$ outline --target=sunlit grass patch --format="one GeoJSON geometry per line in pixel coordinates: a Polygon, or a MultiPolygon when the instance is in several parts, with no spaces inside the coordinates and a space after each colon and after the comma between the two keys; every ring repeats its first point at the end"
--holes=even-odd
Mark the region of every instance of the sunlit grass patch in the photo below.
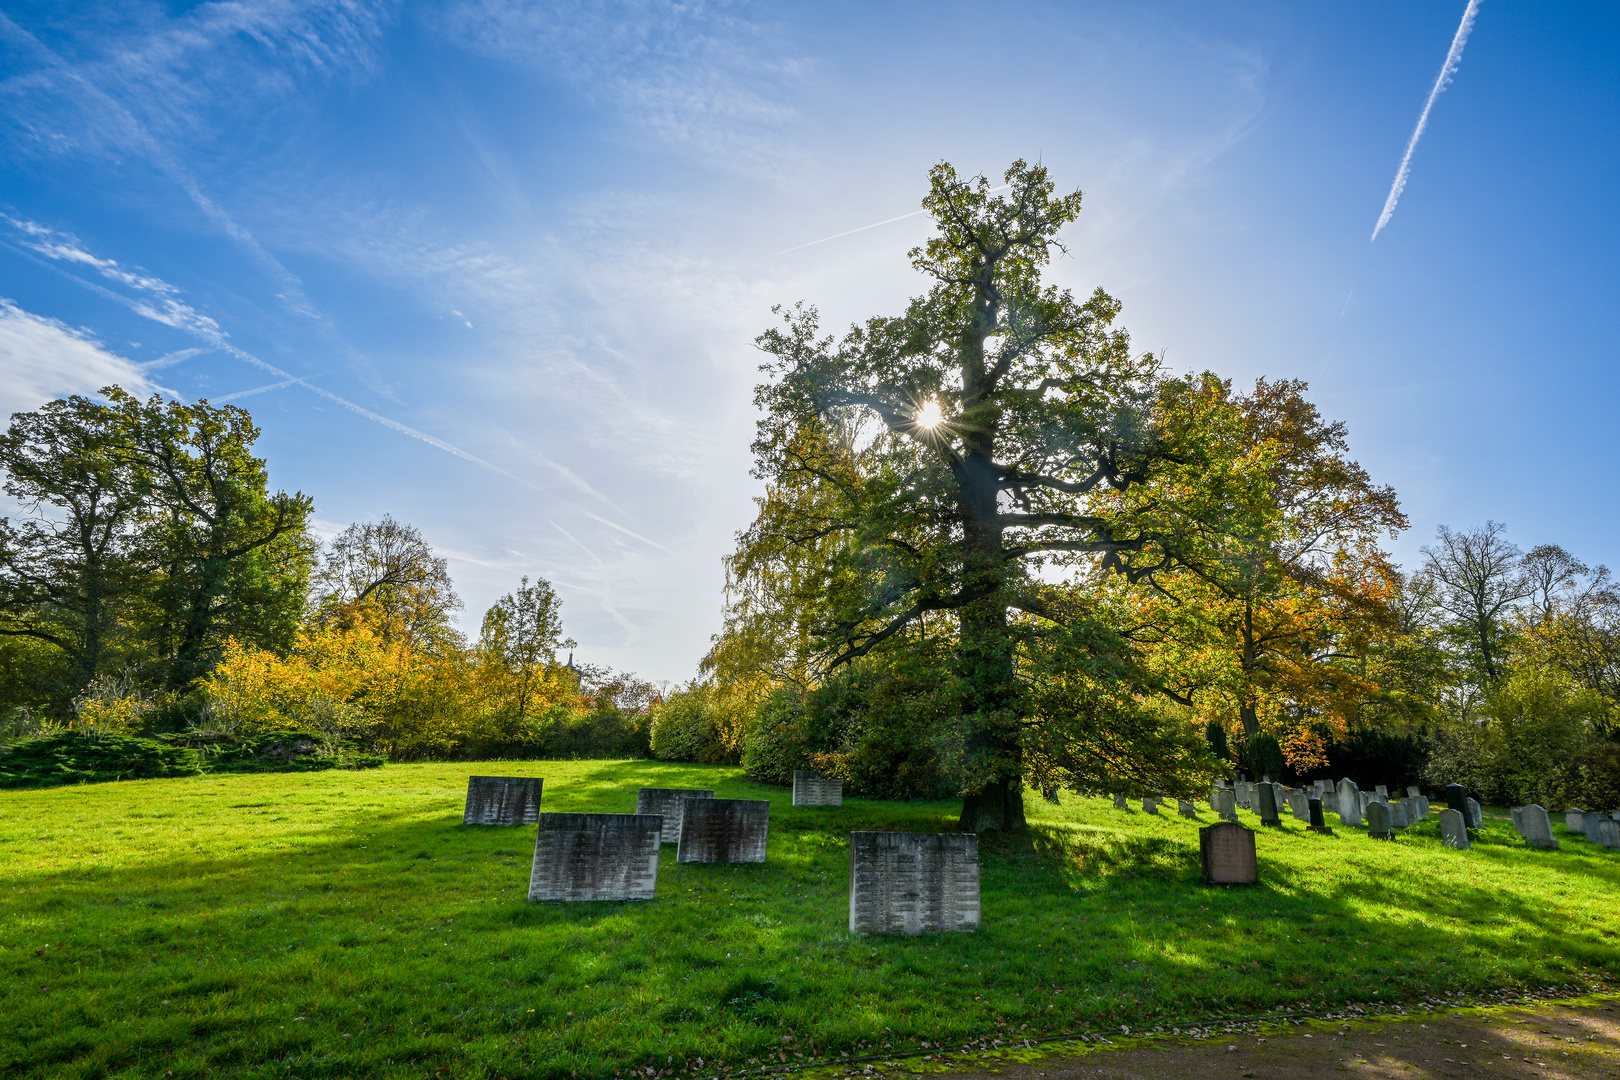
{"type": "Polygon", "coordinates": [[[1382,844],[1351,828],[1320,838],[1292,820],[1258,834],[1261,886],[1223,890],[1198,883],[1196,821],[1068,797],[1057,808],[1032,798],[1028,835],[981,838],[984,925],[981,933],[906,940],[850,938],[847,928],[848,834],[853,829],[948,830],[954,804],[849,801],[840,809],[791,808],[787,792],[744,783],[735,770],[643,762],[402,764],[367,773],[269,774],[142,781],[0,794],[0,1016],[0,1064],[19,1076],[405,1076],[617,1075],[632,1066],[738,1065],[891,1044],[897,1048],[991,1032],[1042,1032],[1294,1007],[1414,1000],[1429,993],[1563,983],[1590,971],[1615,974],[1620,858],[1556,827],[1563,852],[1528,851],[1501,817],[1488,820],[1472,852],[1444,850],[1431,823],[1382,844]],[[772,800],[770,860],[762,866],[679,866],[665,846],[656,901],[632,904],[529,904],[525,898],[534,829],[463,827],[459,821],[468,773],[544,775],[546,810],[629,812],[638,785],[714,787],[718,796],[772,800]]]}

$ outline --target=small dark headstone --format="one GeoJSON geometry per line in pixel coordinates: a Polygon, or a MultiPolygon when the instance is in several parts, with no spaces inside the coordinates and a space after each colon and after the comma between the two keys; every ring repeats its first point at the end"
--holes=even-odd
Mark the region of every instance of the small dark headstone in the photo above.
{"type": "Polygon", "coordinates": [[[1122,794],[1115,794],[1113,797],[1113,804],[1115,809],[1122,810],[1128,809],[1128,803],[1126,797],[1122,794]]]}
{"type": "Polygon", "coordinates": [[[705,799],[713,797],[713,789],[669,789],[644,787],[638,789],[637,804],[637,813],[643,815],[653,814],[663,816],[662,843],[679,843],[681,829],[681,812],[684,800],[691,798],[705,799]]]}
{"type": "Polygon", "coordinates": [[[1197,811],[1193,802],[1183,799],[1178,799],[1178,811],[1181,816],[1191,818],[1197,818],[1197,811]]]}
{"type": "Polygon", "coordinates": [[[742,863],[767,861],[769,801],[753,800],[689,798],[683,801],[681,830],[677,852],[677,863],[742,863]]]}
{"type": "Polygon", "coordinates": [[[657,815],[546,813],[540,815],[528,899],[541,901],[651,900],[655,897],[662,821],[657,815]]]}
{"type": "Polygon", "coordinates": [[[1459,784],[1451,784],[1444,788],[1442,794],[1449,808],[1456,810],[1464,816],[1465,823],[1467,823],[1467,797],[1465,788],[1459,784]]]}
{"type": "Polygon", "coordinates": [[[1366,815],[1369,838],[1374,839],[1390,840],[1394,838],[1390,821],[1390,809],[1386,804],[1379,802],[1369,804],[1366,815]]]}
{"type": "Polygon", "coordinates": [[[849,929],[852,934],[916,934],[977,930],[981,917],[977,836],[973,834],[853,832],[851,836],[851,861],[849,929]]]}
{"type": "Polygon", "coordinates": [[[1055,805],[1060,804],[1059,789],[1053,786],[1043,786],[1041,790],[1042,798],[1049,803],[1055,805]]]}
{"type": "Polygon", "coordinates": [[[1204,882],[1211,884],[1258,884],[1258,876],[1255,835],[1252,831],[1232,822],[1219,822],[1199,830],[1201,863],[1204,882]]]}
{"type": "Polygon", "coordinates": [[[463,825],[529,825],[538,821],[543,782],[542,778],[469,776],[463,825]]]}
{"type": "Polygon", "coordinates": [[[1155,815],[1158,813],[1157,800],[1151,796],[1142,798],[1142,808],[1144,812],[1155,815]]]}
{"type": "Polygon", "coordinates": [[[1313,798],[1308,800],[1309,830],[1320,834],[1333,835],[1333,830],[1325,825],[1322,799],[1313,798]]]}
{"type": "Polygon", "coordinates": [[[1277,805],[1275,787],[1270,783],[1261,783],[1256,788],[1256,806],[1263,826],[1281,827],[1280,815],[1277,805]]]}

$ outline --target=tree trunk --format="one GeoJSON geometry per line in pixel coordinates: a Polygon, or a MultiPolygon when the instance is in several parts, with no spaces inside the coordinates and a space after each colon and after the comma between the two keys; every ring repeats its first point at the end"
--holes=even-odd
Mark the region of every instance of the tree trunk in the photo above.
{"type": "Polygon", "coordinates": [[[1022,831],[1027,827],[1024,810],[1022,779],[1014,778],[996,781],[977,792],[964,798],[959,827],[963,832],[1022,831]]]}

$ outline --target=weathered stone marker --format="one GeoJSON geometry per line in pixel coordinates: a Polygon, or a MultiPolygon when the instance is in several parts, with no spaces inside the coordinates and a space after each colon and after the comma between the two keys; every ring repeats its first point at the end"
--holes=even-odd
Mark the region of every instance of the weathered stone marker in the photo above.
{"type": "Polygon", "coordinates": [[[1469,827],[1475,829],[1481,828],[1483,823],[1482,810],[1480,804],[1472,798],[1467,798],[1466,802],[1468,822],[1469,827]]]}
{"type": "Polygon", "coordinates": [[[1233,823],[1237,823],[1236,806],[1236,794],[1234,790],[1224,788],[1215,793],[1214,804],[1215,811],[1222,820],[1233,823]]]}
{"type": "Polygon", "coordinates": [[[1269,783],[1262,783],[1257,788],[1256,792],[1257,796],[1258,812],[1263,826],[1281,827],[1280,815],[1278,810],[1275,786],[1269,783]]]}
{"type": "Polygon", "coordinates": [[[543,782],[542,778],[469,776],[463,825],[528,825],[538,822],[543,782]]]}
{"type": "Polygon", "coordinates": [[[1524,838],[1523,813],[1524,807],[1510,807],[1510,819],[1515,830],[1524,838]]]}
{"type": "Polygon", "coordinates": [[[1529,847],[1547,850],[1557,850],[1561,847],[1551,833],[1550,820],[1547,811],[1537,803],[1517,809],[1516,824],[1521,835],[1529,847]]]}
{"type": "Polygon", "coordinates": [[[531,901],[651,900],[655,897],[662,821],[658,815],[546,813],[540,815],[528,896],[531,901]]]}
{"type": "MultiPolygon", "coordinates": [[[[825,777],[811,771],[795,770],[793,777],[793,788],[792,805],[796,807],[801,806],[841,806],[842,796],[842,779],[825,777]]],[[[1055,788],[1049,801],[1056,801],[1055,788]]]]}
{"type": "Polygon", "coordinates": [[[1310,797],[1304,789],[1291,789],[1288,794],[1288,801],[1290,813],[1299,821],[1309,821],[1309,807],[1310,797]]]}
{"type": "Polygon", "coordinates": [[[1577,808],[1568,808],[1565,813],[1565,828],[1572,832],[1585,833],[1584,811],[1577,808]]]}
{"type": "Polygon", "coordinates": [[[1361,804],[1359,787],[1346,777],[1337,784],[1337,811],[1343,824],[1347,826],[1359,826],[1361,822],[1361,804]]]}
{"type": "Polygon", "coordinates": [[[1587,839],[1606,848],[1615,849],[1620,848],[1620,823],[1608,817],[1592,819],[1589,814],[1588,819],[1587,839]]]}
{"type": "Polygon", "coordinates": [[[1463,850],[1469,849],[1471,845],[1467,833],[1466,823],[1461,812],[1454,809],[1446,809],[1439,814],[1439,827],[1443,846],[1463,850]]]}
{"type": "Polygon", "coordinates": [[[1197,814],[1196,808],[1193,802],[1183,799],[1178,799],[1178,812],[1181,816],[1191,818],[1196,818],[1197,814]]]}
{"type": "Polygon", "coordinates": [[[1400,800],[1400,801],[1387,804],[1390,814],[1390,825],[1392,829],[1403,829],[1414,823],[1411,804],[1409,800],[1400,800]]]}
{"type": "Polygon", "coordinates": [[[1141,803],[1143,811],[1150,814],[1158,814],[1157,799],[1151,796],[1143,798],[1141,803]]]}
{"type": "Polygon", "coordinates": [[[1254,832],[1235,823],[1224,821],[1199,829],[1201,863],[1203,878],[1206,884],[1258,884],[1258,872],[1254,832]]]}
{"type": "Polygon", "coordinates": [[[1415,786],[1408,786],[1406,789],[1406,793],[1409,798],[1415,798],[1421,796],[1421,791],[1419,787],[1415,786]]]}
{"type": "Polygon", "coordinates": [[[1374,786],[1377,795],[1385,797],[1387,799],[1389,793],[1386,785],[1382,784],[1378,784],[1374,786]]]}
{"type": "Polygon", "coordinates": [[[1369,839],[1393,840],[1393,834],[1390,823],[1390,808],[1384,803],[1374,802],[1369,805],[1367,815],[1368,835],[1369,839]]]}
{"type": "Polygon", "coordinates": [[[681,831],[681,813],[684,799],[711,799],[714,793],[712,789],[670,789],[638,788],[637,803],[637,814],[646,815],[650,814],[663,816],[662,843],[678,843],[681,831]]]}
{"type": "Polygon", "coordinates": [[[683,801],[677,859],[678,863],[742,863],[767,861],[769,801],[761,800],[688,798],[683,801]]]}
{"type": "Polygon", "coordinates": [[[1113,797],[1113,804],[1115,809],[1122,810],[1128,809],[1128,803],[1126,797],[1122,794],[1115,794],[1113,797]]]}
{"type": "Polygon", "coordinates": [[[1322,801],[1318,799],[1310,799],[1308,802],[1309,830],[1320,834],[1333,835],[1333,830],[1325,824],[1322,801]]]}
{"type": "Polygon", "coordinates": [[[981,921],[978,847],[976,834],[944,833],[894,833],[862,831],[851,833],[851,861],[849,929],[852,934],[917,934],[977,930],[981,921]]]}

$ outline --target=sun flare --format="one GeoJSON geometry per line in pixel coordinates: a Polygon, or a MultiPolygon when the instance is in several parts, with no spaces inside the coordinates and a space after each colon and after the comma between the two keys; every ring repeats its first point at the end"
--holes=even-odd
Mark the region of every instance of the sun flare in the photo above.
{"type": "Polygon", "coordinates": [[[915,415],[915,422],[919,428],[932,429],[942,422],[943,415],[937,401],[931,399],[922,405],[915,415]]]}

